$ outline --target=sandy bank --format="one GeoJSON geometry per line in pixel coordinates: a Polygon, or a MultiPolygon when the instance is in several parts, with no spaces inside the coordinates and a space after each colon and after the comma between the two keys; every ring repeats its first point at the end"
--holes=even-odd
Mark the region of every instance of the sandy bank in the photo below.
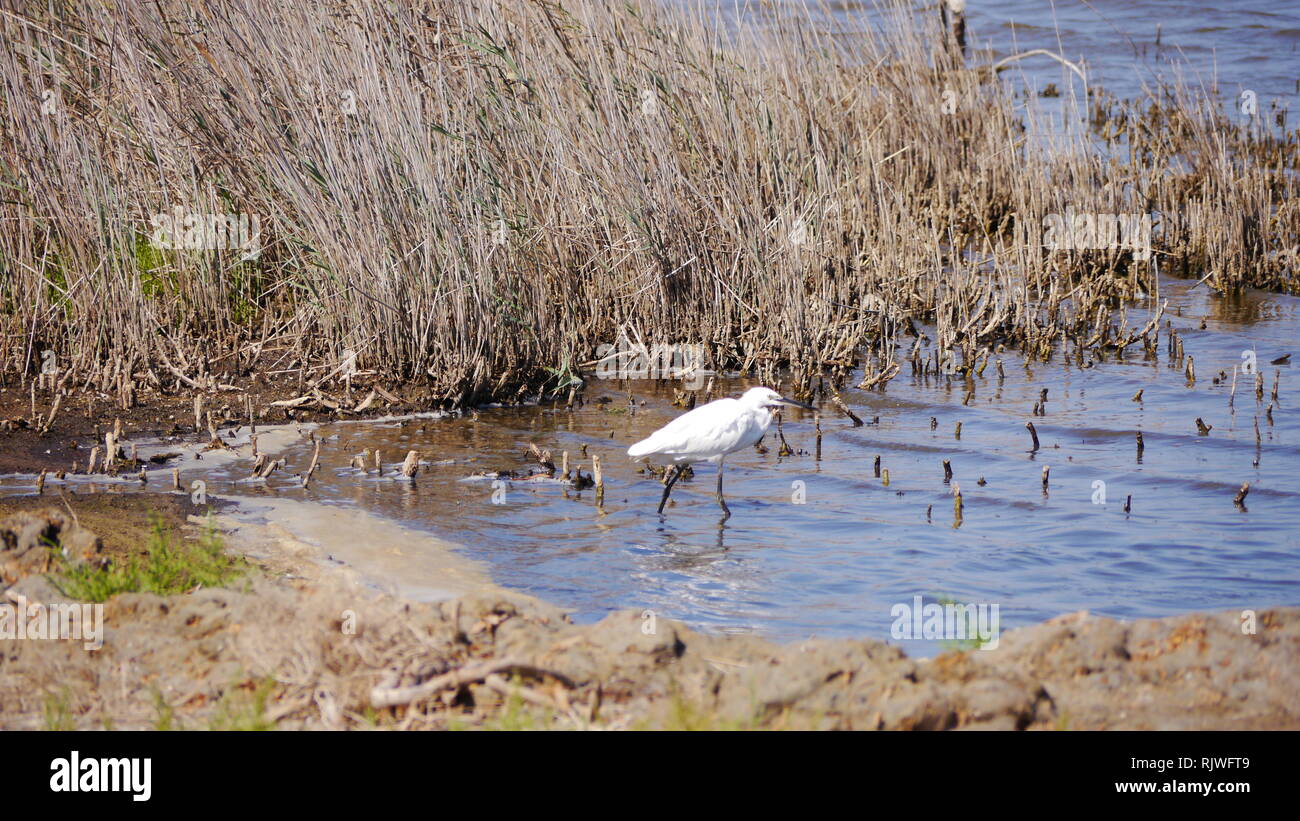
{"type": "MultiPolygon", "coordinates": [[[[559,728],[1084,729],[1300,729],[1300,608],[1260,611],[1254,635],[1243,632],[1239,613],[1210,613],[1128,623],[1076,613],[1003,634],[998,650],[945,653],[932,660],[913,660],[897,647],[871,640],[806,642],[780,646],[755,637],[706,635],[669,620],[648,621],[637,611],[618,612],[593,625],[574,626],[556,606],[490,587],[434,603],[381,592],[331,562],[298,533],[243,524],[231,531],[228,544],[262,562],[264,569],[230,588],[175,595],[121,594],[104,605],[104,647],[91,652],[72,641],[6,640],[0,661],[0,727],[41,728],[57,716],[61,726],[100,728],[271,726],[286,728],[559,728]]],[[[56,598],[58,593],[34,575],[5,594],[56,598]]],[[[5,504],[0,509],[6,557],[18,549],[5,504]]],[[[463,567],[459,581],[472,585],[482,580],[463,567]]]]}

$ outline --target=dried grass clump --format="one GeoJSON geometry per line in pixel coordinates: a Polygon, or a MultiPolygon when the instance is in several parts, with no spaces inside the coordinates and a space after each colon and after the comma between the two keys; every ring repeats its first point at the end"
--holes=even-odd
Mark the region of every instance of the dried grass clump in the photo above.
{"type": "Polygon", "coordinates": [[[832,30],[799,13],[722,34],[715,24],[650,2],[487,0],[375,3],[352,0],[171,0],[109,3],[6,4],[0,23],[7,46],[1,58],[0,172],[5,176],[0,241],[0,372],[30,378],[53,349],[69,387],[112,392],[209,390],[238,375],[296,372],[313,385],[344,376],[347,361],[387,379],[426,384],[433,399],[450,404],[533,394],[623,330],[648,341],[704,343],[713,363],[770,378],[783,366],[806,388],[828,367],[838,379],[866,357],[866,384],[884,384],[906,356],[923,366],[909,335],[915,321],[937,322],[939,349],[968,364],[999,343],[1048,357],[1063,340],[1106,347],[1124,334],[1123,300],[1153,289],[1151,267],[1123,249],[1049,254],[1037,230],[1045,215],[1076,211],[1156,213],[1155,256],[1164,266],[1224,289],[1244,285],[1296,290],[1295,135],[1276,141],[1228,121],[1180,88],[1154,95],[1141,113],[1096,95],[1090,116],[1113,150],[1099,151],[1084,134],[1044,152],[1026,136],[1026,114],[987,70],[958,70],[942,51],[939,19],[888,3],[867,31],[832,30]],[[257,220],[258,250],[162,250],[150,244],[151,218],[179,207],[189,214],[242,214],[257,220]]]}

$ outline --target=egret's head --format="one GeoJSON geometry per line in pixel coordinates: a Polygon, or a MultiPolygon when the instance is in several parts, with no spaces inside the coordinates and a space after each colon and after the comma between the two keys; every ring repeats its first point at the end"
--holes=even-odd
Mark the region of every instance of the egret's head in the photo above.
{"type": "Polygon", "coordinates": [[[749,390],[741,397],[740,401],[753,407],[764,408],[775,408],[783,406],[789,406],[798,407],[809,410],[815,409],[810,405],[782,397],[779,393],[769,388],[763,387],[757,387],[749,390]]]}

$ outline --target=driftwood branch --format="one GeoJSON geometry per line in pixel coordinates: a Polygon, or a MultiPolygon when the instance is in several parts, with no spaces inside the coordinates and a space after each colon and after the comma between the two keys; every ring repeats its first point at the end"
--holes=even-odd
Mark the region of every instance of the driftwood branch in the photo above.
{"type": "Polygon", "coordinates": [[[1056,60],[1076,74],[1084,82],[1085,98],[1088,92],[1088,82],[1086,74],[1080,66],[1066,59],[1057,53],[1044,49],[1034,49],[1028,51],[1009,56],[993,64],[991,68],[994,73],[1000,72],[1005,67],[1010,64],[1032,56],[1047,56],[1056,60]]]}
{"type": "Polygon", "coordinates": [[[465,666],[417,685],[405,687],[376,687],[371,690],[370,699],[372,707],[380,708],[407,704],[435,694],[445,689],[458,688],[466,684],[482,681],[491,676],[507,673],[515,673],[537,677],[550,676],[571,689],[574,685],[567,676],[518,659],[498,659],[465,666]]]}

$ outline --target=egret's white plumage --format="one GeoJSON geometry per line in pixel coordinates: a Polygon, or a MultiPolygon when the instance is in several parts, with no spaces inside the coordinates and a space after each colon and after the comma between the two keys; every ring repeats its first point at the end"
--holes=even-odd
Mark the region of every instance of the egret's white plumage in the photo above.
{"type": "Polygon", "coordinates": [[[780,403],[780,395],[768,388],[753,388],[739,399],[723,398],[696,408],[677,418],[645,439],[630,447],[628,453],[632,458],[658,457],[676,464],[687,464],[698,461],[716,462],[727,454],[754,444],[764,436],[772,421],[769,407],[780,403]]]}
{"type": "Polygon", "coordinates": [[[810,407],[784,398],[770,388],[758,387],[749,390],[738,399],[725,398],[714,401],[688,412],[629,448],[628,453],[633,459],[660,458],[678,466],[668,479],[659,507],[661,513],[673,485],[685,467],[694,462],[713,462],[719,465],[717,499],[724,512],[730,514],[721,492],[723,461],[726,455],[753,445],[765,435],[772,421],[771,408],[787,405],[810,407]]]}

